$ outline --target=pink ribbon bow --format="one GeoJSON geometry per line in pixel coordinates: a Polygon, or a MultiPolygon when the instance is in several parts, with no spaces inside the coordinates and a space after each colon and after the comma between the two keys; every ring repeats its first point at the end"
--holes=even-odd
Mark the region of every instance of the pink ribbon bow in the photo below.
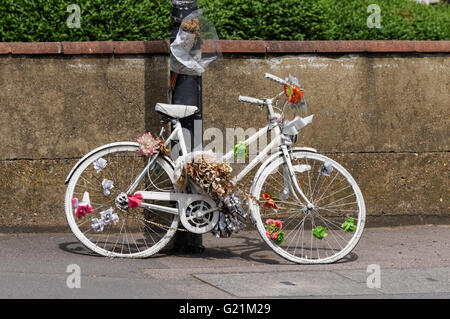
{"type": "Polygon", "coordinates": [[[79,205],[78,200],[77,198],[73,198],[72,201],[72,206],[76,209],[75,216],[79,219],[86,215],[86,214],[94,212],[92,206],[88,203],[79,205]]]}
{"type": "Polygon", "coordinates": [[[128,197],[128,204],[129,208],[135,208],[139,207],[141,203],[143,198],[141,194],[137,193],[139,194],[132,195],[128,197]]]}

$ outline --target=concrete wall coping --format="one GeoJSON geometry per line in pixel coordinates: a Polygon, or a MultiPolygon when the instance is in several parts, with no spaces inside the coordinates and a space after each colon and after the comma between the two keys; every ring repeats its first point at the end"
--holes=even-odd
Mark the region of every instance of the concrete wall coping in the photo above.
{"type": "MultiPolygon", "coordinates": [[[[361,40],[343,41],[273,41],[251,40],[220,40],[222,53],[255,54],[277,54],[300,53],[362,53],[366,52],[379,53],[450,53],[450,41],[391,41],[377,40],[365,41],[361,40]]],[[[53,55],[108,54],[169,54],[169,40],[156,40],[154,41],[100,41],[78,42],[0,42],[0,55],[31,55],[38,54],[53,55]]]]}

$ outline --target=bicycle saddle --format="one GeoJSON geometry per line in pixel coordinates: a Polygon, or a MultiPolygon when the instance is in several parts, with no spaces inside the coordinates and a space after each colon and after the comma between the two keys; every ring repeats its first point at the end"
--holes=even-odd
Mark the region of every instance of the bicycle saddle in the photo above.
{"type": "Polygon", "coordinates": [[[169,104],[157,103],[155,107],[155,110],[160,113],[164,114],[172,118],[181,119],[192,115],[199,109],[195,106],[189,105],[169,104]]]}

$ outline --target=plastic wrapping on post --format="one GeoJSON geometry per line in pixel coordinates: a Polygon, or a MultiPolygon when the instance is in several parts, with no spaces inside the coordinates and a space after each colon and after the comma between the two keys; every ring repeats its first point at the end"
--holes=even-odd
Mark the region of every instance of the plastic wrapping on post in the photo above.
{"type": "Polygon", "coordinates": [[[203,8],[193,12],[183,19],[177,35],[170,47],[171,53],[170,65],[171,71],[181,74],[199,76],[204,72],[207,66],[221,56],[220,48],[218,38],[213,24],[208,20],[202,16],[203,8]]]}
{"type": "Polygon", "coordinates": [[[191,8],[195,6],[196,8],[198,0],[167,0],[169,4],[171,3],[173,7],[191,8]]]}

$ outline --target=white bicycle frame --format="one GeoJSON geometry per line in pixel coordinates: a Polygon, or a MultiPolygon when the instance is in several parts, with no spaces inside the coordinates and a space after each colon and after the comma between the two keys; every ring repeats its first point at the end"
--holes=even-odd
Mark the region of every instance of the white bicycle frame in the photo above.
{"type": "MultiPolygon", "coordinates": [[[[310,209],[314,207],[303,192],[295,177],[295,170],[290,159],[288,145],[283,143],[281,129],[278,120],[279,115],[274,112],[273,105],[274,101],[285,93],[283,92],[271,99],[263,99],[263,100],[242,96],[239,97],[239,101],[255,104],[262,106],[266,106],[269,114],[269,124],[245,140],[246,146],[254,142],[261,136],[265,135],[270,130],[274,130],[274,138],[238,175],[233,178],[232,183],[234,185],[244,177],[270,153],[272,149],[279,148],[287,166],[287,171],[289,175],[289,190],[300,205],[305,206],[310,209]],[[306,205],[297,197],[295,190],[300,195],[306,205]]],[[[179,208],[172,208],[153,204],[141,203],[142,207],[173,214],[178,214],[180,205],[184,206],[194,199],[199,200],[210,200],[210,197],[206,195],[196,194],[157,192],[149,191],[137,191],[145,200],[172,201],[177,201],[179,204],[179,208]]],[[[174,128],[172,132],[165,142],[165,146],[168,146],[171,141],[178,140],[181,152],[181,157],[189,154],[187,150],[180,121],[176,119],[172,121],[174,128]]],[[[136,188],[147,173],[147,171],[156,159],[156,155],[150,159],[148,164],[128,189],[127,194],[131,195],[135,192],[136,188]]],[[[235,157],[232,149],[220,159],[228,162],[235,157]]],[[[288,84],[281,79],[269,74],[265,74],[265,77],[285,85],[288,84]]],[[[203,213],[205,214],[218,209],[217,207],[203,213]]]]}

